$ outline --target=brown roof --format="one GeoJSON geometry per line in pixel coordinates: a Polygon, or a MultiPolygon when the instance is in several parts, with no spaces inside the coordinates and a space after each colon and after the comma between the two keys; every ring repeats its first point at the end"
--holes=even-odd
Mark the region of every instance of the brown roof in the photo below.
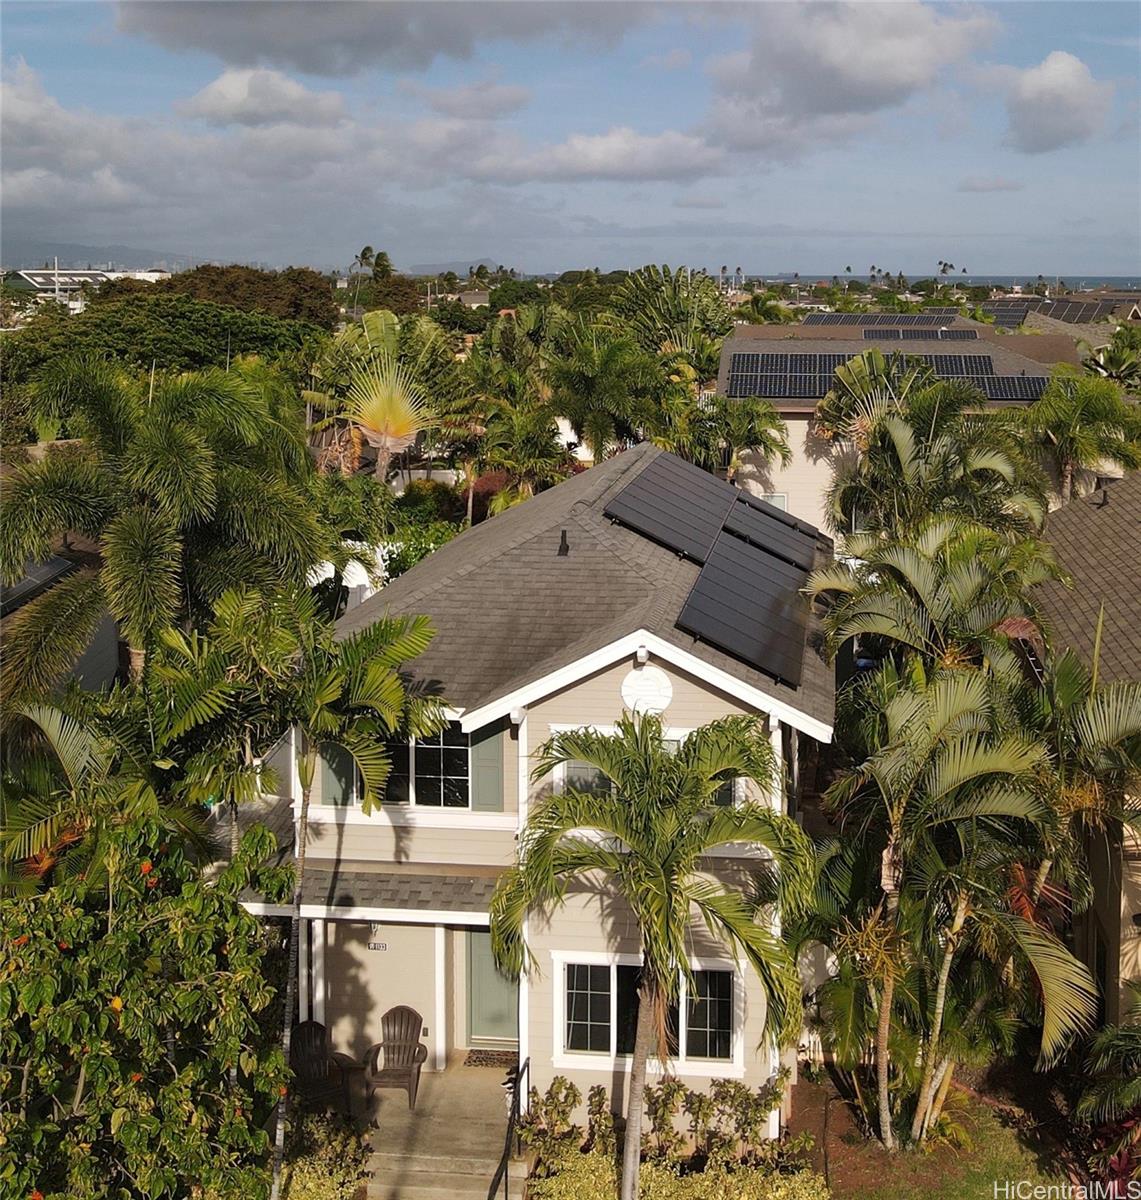
{"type": "MultiPolygon", "coordinates": [[[[665,451],[647,443],[632,448],[459,535],[337,622],[341,633],[364,627],[386,614],[423,613],[431,617],[437,631],[431,646],[414,664],[416,677],[439,686],[450,704],[469,710],[491,703],[642,628],[826,725],[833,721],[835,673],[818,653],[818,635],[810,628],[799,687],[789,686],[678,629],[675,624],[700,571],[699,565],[603,516],[608,501],[665,451]],[[569,554],[557,554],[563,530],[569,543],[569,554]]],[[[831,542],[821,537],[818,555],[821,564],[831,556],[831,542]]]]}
{"type": "Polygon", "coordinates": [[[1099,611],[1105,604],[1098,677],[1107,682],[1117,680],[1141,681],[1141,472],[1133,472],[1087,497],[1078,498],[1049,515],[1045,535],[1065,570],[1072,576],[1072,587],[1055,581],[1038,588],[1038,597],[1047,619],[1052,644],[1056,652],[1070,647],[1088,664],[1092,662],[1099,611]]]}

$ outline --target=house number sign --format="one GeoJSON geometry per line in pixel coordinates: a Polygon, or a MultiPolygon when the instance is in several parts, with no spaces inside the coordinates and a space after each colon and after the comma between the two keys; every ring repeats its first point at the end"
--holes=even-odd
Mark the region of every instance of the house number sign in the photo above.
{"type": "Polygon", "coordinates": [[[383,931],[383,927],[377,923],[370,923],[370,931],[368,943],[368,949],[371,951],[381,951],[383,952],[388,950],[388,943],[382,939],[383,931]]]}

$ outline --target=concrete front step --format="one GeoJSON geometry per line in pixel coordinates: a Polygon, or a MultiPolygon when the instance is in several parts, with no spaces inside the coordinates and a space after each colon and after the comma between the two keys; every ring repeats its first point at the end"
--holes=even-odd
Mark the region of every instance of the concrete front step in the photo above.
{"type": "MultiPolygon", "coordinates": [[[[367,1189],[367,1200],[448,1200],[452,1197],[467,1200],[485,1197],[498,1164],[494,1161],[471,1158],[453,1158],[421,1154],[403,1155],[392,1153],[373,1153],[369,1163],[372,1176],[367,1189]]],[[[508,1165],[509,1194],[521,1198],[527,1171],[526,1163],[513,1161],[508,1165]]]]}

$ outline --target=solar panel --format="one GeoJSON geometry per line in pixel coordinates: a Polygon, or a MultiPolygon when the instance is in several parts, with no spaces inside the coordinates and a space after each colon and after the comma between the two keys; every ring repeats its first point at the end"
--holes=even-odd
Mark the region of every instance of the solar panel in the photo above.
{"type": "Polygon", "coordinates": [[[694,561],[704,562],[738,494],[737,489],[707,472],[672,455],[661,455],[615,496],[604,510],[605,515],[694,561]]]}
{"type": "Polygon", "coordinates": [[[1048,382],[1047,377],[1035,376],[991,376],[975,381],[989,400],[999,401],[1022,401],[1039,399],[1043,393],[1048,382]]]}
{"type": "Polygon", "coordinates": [[[954,329],[901,328],[884,329],[876,328],[866,328],[862,331],[864,340],[938,340],[942,341],[957,340],[978,340],[977,330],[952,328],[954,329]]]}
{"type": "Polygon", "coordinates": [[[946,323],[946,314],[925,312],[916,314],[897,314],[893,313],[865,314],[834,313],[828,314],[810,314],[804,318],[803,325],[855,326],[860,327],[891,326],[936,326],[946,323]]]}
{"type": "Polygon", "coordinates": [[[815,528],[803,525],[776,507],[741,495],[730,510],[725,522],[724,529],[760,548],[772,553],[805,571],[811,570],[815,560],[815,528]]]}
{"type": "Polygon", "coordinates": [[[795,687],[800,684],[808,615],[808,601],[800,594],[807,572],[726,530],[719,535],[677,619],[678,627],[795,687]]]}
{"type": "Polygon", "coordinates": [[[23,577],[10,587],[0,588],[0,615],[8,615],[77,569],[76,562],[57,556],[53,556],[43,562],[29,564],[23,577]]]}

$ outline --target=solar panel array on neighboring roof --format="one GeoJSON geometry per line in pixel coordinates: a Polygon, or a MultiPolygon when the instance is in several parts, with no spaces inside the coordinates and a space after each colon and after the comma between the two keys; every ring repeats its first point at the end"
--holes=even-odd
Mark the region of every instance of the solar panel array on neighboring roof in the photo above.
{"type": "Polygon", "coordinates": [[[973,381],[984,393],[988,399],[996,401],[1018,401],[1035,400],[1041,397],[1048,382],[1047,378],[1040,376],[991,376],[973,381]]]}
{"type": "Polygon", "coordinates": [[[802,322],[805,325],[847,325],[868,327],[875,326],[938,326],[946,323],[946,314],[925,312],[914,314],[896,314],[890,313],[868,314],[838,313],[816,313],[807,315],[802,322]]]}
{"type": "Polygon", "coordinates": [[[14,611],[77,569],[77,564],[73,561],[57,556],[52,556],[43,562],[36,564],[29,564],[23,577],[11,586],[0,588],[0,616],[5,616],[14,611]]]}
{"type": "Polygon", "coordinates": [[[953,340],[962,341],[979,339],[975,329],[946,328],[932,329],[922,327],[894,328],[883,329],[875,327],[862,329],[864,340],[933,340],[948,341],[953,340]]]}
{"type": "Polygon", "coordinates": [[[1047,301],[1036,308],[1040,314],[1066,323],[1079,324],[1099,321],[1111,315],[1117,307],[1117,301],[1107,301],[1088,302],[1082,301],[1047,301]]]}
{"type": "Polygon", "coordinates": [[[605,508],[604,514],[701,565],[701,570],[677,620],[677,627],[795,688],[800,683],[809,607],[800,590],[815,562],[817,530],[674,456],[661,456],[621,490],[605,508]]]}

